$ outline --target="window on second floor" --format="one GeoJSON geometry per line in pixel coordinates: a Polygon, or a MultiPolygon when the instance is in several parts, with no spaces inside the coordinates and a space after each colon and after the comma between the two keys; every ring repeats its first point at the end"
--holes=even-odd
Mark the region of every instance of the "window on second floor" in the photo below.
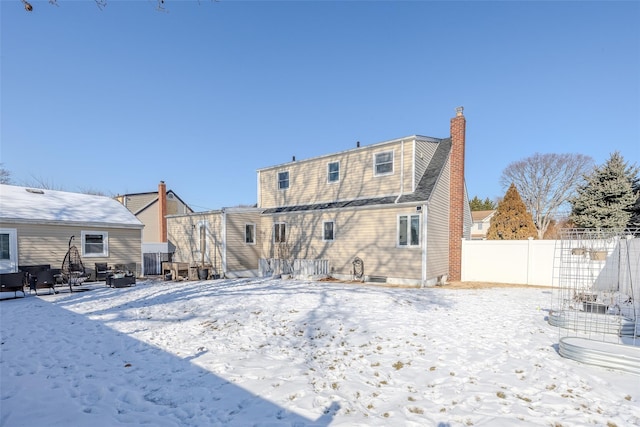
{"type": "Polygon", "coordinates": [[[278,189],[282,190],[284,189],[288,189],[289,187],[289,171],[284,171],[286,172],[279,172],[278,175],[278,189]]]}
{"type": "Polygon", "coordinates": [[[328,181],[329,183],[338,182],[340,178],[340,163],[338,162],[330,162],[332,163],[328,163],[328,181]]]}
{"type": "Polygon", "coordinates": [[[398,246],[402,247],[419,246],[420,242],[420,215],[400,215],[398,218],[398,246]]]}
{"type": "Polygon", "coordinates": [[[286,224],[284,223],[275,223],[274,226],[274,242],[277,243],[285,243],[286,241],[286,224]]]}
{"type": "Polygon", "coordinates": [[[377,176],[381,175],[385,175],[393,173],[393,151],[374,153],[374,175],[377,176]]]}
{"type": "Polygon", "coordinates": [[[335,226],[333,221],[328,221],[323,223],[323,240],[326,241],[333,241],[334,239],[334,228],[335,226]]]}
{"type": "Polygon", "coordinates": [[[247,223],[249,224],[245,224],[245,243],[248,244],[255,244],[255,234],[256,226],[255,224],[251,224],[247,223]]]}
{"type": "Polygon", "coordinates": [[[108,232],[95,232],[81,231],[81,239],[82,255],[86,257],[108,257],[109,254],[108,249],[108,232]]]}

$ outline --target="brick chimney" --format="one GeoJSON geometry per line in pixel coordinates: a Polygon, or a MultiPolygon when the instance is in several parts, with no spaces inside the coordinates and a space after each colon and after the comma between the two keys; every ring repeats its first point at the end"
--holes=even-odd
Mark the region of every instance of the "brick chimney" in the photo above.
{"type": "Polygon", "coordinates": [[[167,242],[167,223],[166,218],[167,212],[166,185],[164,181],[160,181],[158,188],[159,214],[159,236],[160,242],[167,242]]]}
{"type": "Polygon", "coordinates": [[[465,134],[466,120],[463,114],[463,107],[456,107],[456,116],[450,120],[450,136],[452,145],[450,159],[450,192],[449,221],[449,280],[454,281],[461,281],[462,251],[462,241],[464,234],[464,221],[465,185],[464,176],[465,154],[465,134]]]}

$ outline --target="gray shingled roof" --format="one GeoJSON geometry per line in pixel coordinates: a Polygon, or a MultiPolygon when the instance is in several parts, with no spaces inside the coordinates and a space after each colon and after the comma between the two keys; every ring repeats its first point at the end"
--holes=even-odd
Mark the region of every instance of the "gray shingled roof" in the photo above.
{"type": "MultiPolygon", "coordinates": [[[[437,148],[417,186],[415,192],[400,197],[397,203],[428,201],[439,177],[445,165],[451,150],[451,139],[447,138],[440,140],[437,148]]],[[[342,208],[394,204],[399,196],[392,196],[345,201],[302,205],[271,208],[265,210],[261,213],[268,214],[289,212],[308,211],[342,208]]]]}
{"type": "Polygon", "coordinates": [[[403,195],[398,201],[399,203],[419,201],[426,201],[430,199],[431,194],[449,156],[451,149],[451,138],[447,138],[440,141],[437,148],[417,186],[415,192],[407,195],[403,195]]]}

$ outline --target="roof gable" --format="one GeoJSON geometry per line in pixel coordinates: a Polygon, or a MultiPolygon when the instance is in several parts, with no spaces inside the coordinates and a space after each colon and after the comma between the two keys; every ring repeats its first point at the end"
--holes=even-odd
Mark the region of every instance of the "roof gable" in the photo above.
{"type": "Polygon", "coordinates": [[[78,223],[103,226],[142,227],[142,223],[125,207],[117,201],[109,197],[51,190],[31,189],[24,187],[0,184],[0,220],[22,222],[41,223],[45,222],[78,223]]]}

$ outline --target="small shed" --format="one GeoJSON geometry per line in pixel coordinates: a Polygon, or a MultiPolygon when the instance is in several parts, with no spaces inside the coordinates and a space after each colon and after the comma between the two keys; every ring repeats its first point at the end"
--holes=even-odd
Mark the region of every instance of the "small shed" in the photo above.
{"type": "Polygon", "coordinates": [[[111,198],[102,196],[0,184],[0,273],[18,271],[19,266],[48,264],[53,268],[60,268],[69,247],[70,238],[74,235],[73,244],[78,247],[85,267],[89,270],[93,270],[96,263],[107,263],[111,265],[126,265],[139,275],[143,275],[142,266],[142,232],[144,225],[122,204],[111,198]]]}

